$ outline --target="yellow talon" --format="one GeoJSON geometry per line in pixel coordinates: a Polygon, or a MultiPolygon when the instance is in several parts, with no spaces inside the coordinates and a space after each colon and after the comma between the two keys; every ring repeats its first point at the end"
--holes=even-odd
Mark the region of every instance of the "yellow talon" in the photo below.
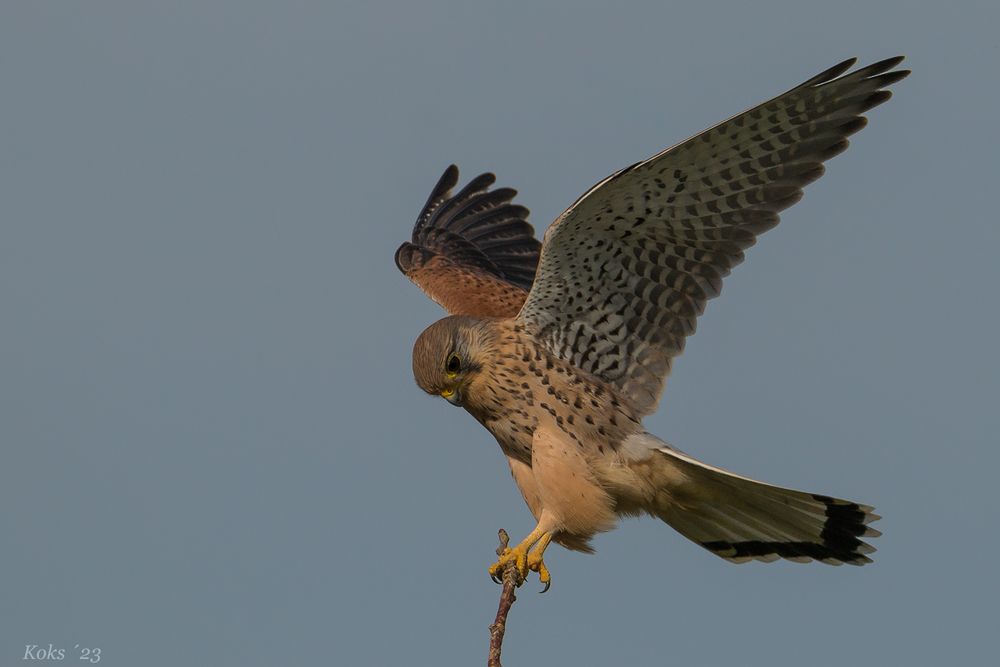
{"type": "Polygon", "coordinates": [[[550,542],[552,537],[551,533],[543,533],[538,538],[534,532],[516,547],[503,549],[497,561],[488,570],[491,577],[496,583],[502,583],[504,571],[509,563],[513,563],[517,574],[516,586],[520,586],[526,578],[529,571],[537,572],[544,587],[541,592],[546,592],[551,584],[551,575],[543,560],[544,552],[550,542]]]}
{"type": "Polygon", "coordinates": [[[551,534],[545,534],[538,542],[528,555],[527,562],[528,569],[539,574],[540,581],[544,586],[542,593],[548,591],[551,585],[551,575],[543,560],[544,552],[551,540],[551,534]]]}
{"type": "Polygon", "coordinates": [[[518,585],[525,579],[529,570],[528,563],[528,547],[522,544],[512,549],[507,548],[501,553],[497,561],[489,569],[489,574],[494,581],[501,582],[504,570],[507,564],[513,562],[519,578],[518,585]]]}

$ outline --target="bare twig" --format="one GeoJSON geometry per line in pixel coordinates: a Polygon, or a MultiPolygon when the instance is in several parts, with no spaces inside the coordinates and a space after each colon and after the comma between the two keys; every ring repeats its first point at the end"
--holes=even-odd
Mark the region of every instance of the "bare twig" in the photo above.
{"type": "MultiPolygon", "coordinates": [[[[490,627],[490,638],[488,662],[488,667],[502,667],[500,659],[503,639],[505,633],[507,616],[516,599],[515,590],[523,582],[518,572],[514,562],[508,562],[503,569],[502,578],[502,591],[500,596],[498,609],[494,623],[490,627]]],[[[505,530],[501,529],[498,532],[500,544],[496,551],[498,557],[508,548],[509,537],[505,530]]]]}

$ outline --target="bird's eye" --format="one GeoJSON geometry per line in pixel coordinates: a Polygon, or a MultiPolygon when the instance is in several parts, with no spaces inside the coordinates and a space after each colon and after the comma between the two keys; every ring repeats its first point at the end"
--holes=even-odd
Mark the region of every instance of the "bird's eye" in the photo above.
{"type": "Polygon", "coordinates": [[[455,377],[461,369],[461,359],[456,353],[452,353],[448,358],[446,364],[446,372],[449,377],[455,377]]]}

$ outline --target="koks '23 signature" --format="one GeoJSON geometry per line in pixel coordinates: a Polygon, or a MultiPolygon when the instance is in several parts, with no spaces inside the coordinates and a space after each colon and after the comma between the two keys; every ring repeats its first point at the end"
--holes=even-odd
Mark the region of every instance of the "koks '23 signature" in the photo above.
{"type": "MultiPolygon", "coordinates": [[[[24,654],[21,660],[46,661],[63,661],[67,658],[66,649],[55,647],[51,642],[45,647],[35,644],[26,644],[24,654]]],[[[78,653],[75,657],[93,664],[101,661],[101,649],[82,647],[77,643],[72,649],[78,653]]],[[[71,658],[75,656],[70,655],[71,658]]]]}

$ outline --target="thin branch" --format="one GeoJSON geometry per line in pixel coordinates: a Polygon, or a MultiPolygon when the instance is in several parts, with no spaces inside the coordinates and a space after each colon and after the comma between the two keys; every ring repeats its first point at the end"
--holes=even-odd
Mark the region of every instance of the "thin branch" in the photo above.
{"type": "MultiPolygon", "coordinates": [[[[497,614],[494,622],[490,627],[490,638],[488,662],[488,667],[502,667],[500,659],[503,639],[505,633],[507,616],[516,599],[515,590],[523,582],[514,563],[509,561],[504,568],[502,575],[502,587],[497,614]]],[[[496,551],[498,557],[507,549],[509,542],[509,537],[505,530],[501,529],[498,532],[500,544],[496,551]]]]}

